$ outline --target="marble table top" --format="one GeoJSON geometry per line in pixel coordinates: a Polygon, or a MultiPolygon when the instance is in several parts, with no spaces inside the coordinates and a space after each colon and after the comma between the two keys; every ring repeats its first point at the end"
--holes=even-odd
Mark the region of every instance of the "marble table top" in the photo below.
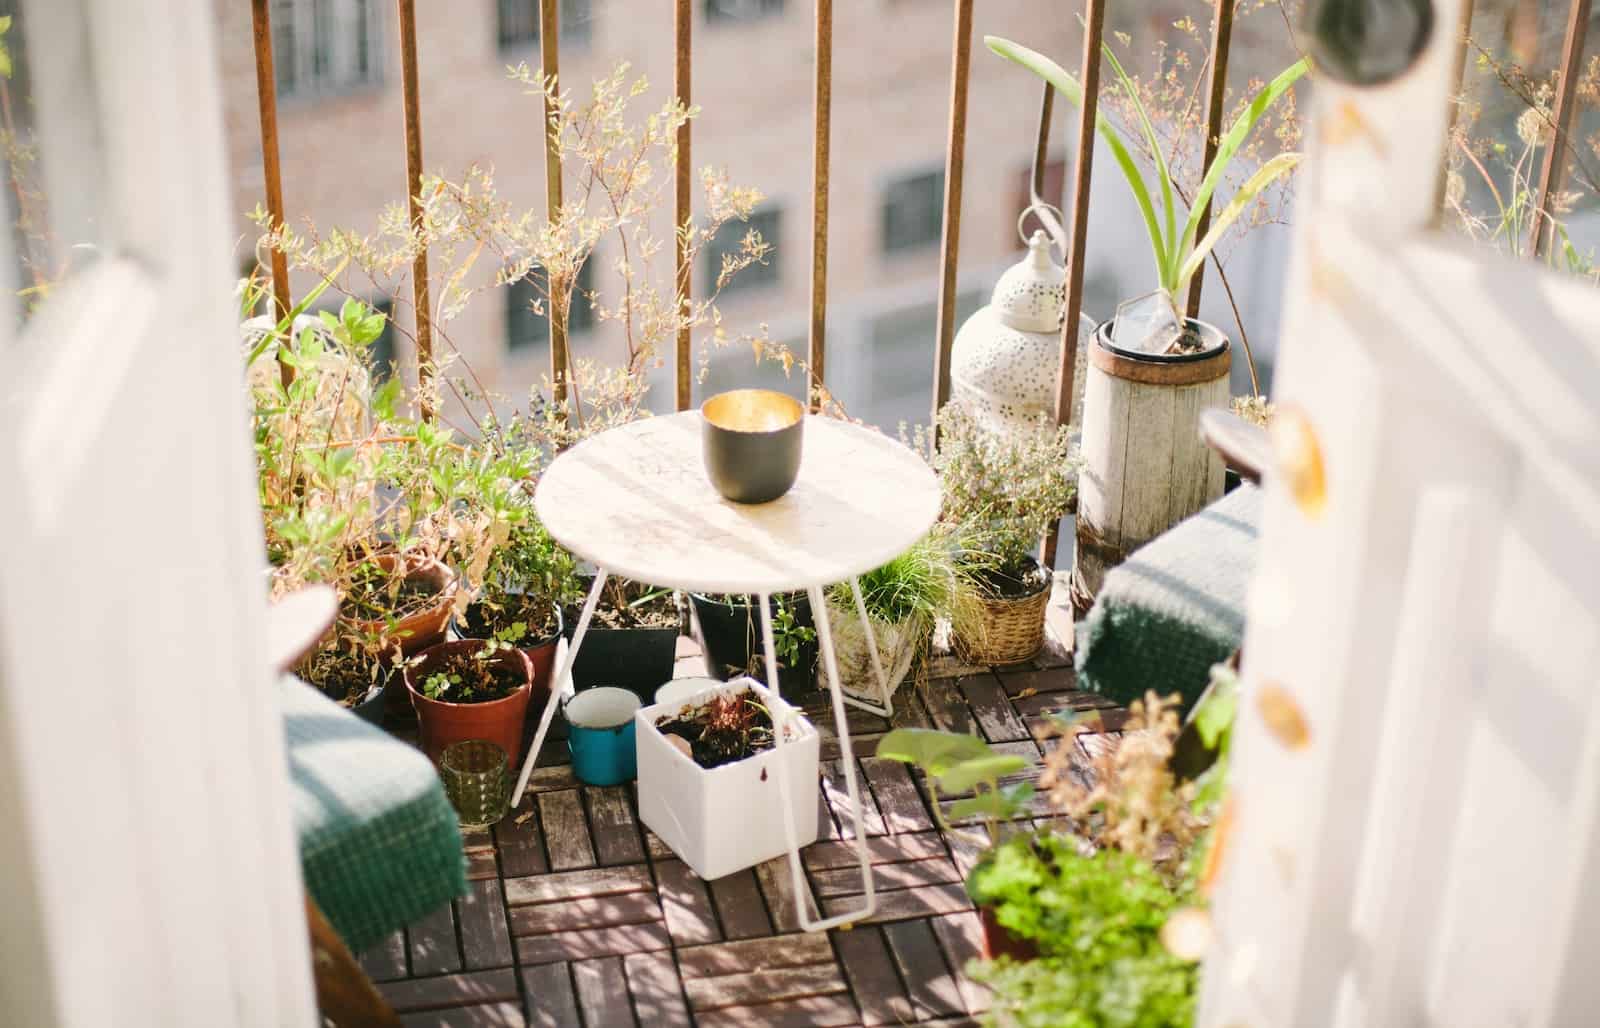
{"type": "Polygon", "coordinates": [[[702,460],[702,418],[698,410],[644,419],[595,436],[559,456],[543,474],[534,498],[538,515],[554,537],[576,555],[616,575],[657,586],[707,593],[775,593],[841,582],[886,563],[916,542],[935,523],[941,500],[937,479],[925,462],[907,447],[877,432],[836,419],[806,417],[802,460],[797,482],[786,495],[764,505],[741,505],[724,499],[707,479],[702,460]]]}

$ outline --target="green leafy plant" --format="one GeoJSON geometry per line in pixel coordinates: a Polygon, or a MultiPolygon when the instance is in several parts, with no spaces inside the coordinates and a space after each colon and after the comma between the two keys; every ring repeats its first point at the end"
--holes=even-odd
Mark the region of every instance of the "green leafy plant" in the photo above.
{"type": "Polygon", "coordinates": [[[802,648],[816,641],[816,630],[798,622],[791,607],[780,598],[774,601],[772,622],[775,651],[780,665],[786,667],[798,667],[802,658],[802,648]]]}
{"type": "Polygon", "coordinates": [[[930,729],[894,729],[879,741],[875,756],[916,766],[925,774],[935,816],[942,828],[953,831],[950,820],[980,819],[991,847],[999,844],[1002,826],[1027,813],[1035,791],[1032,782],[1002,784],[1002,778],[1020,773],[1030,765],[1024,757],[997,752],[975,735],[930,729]],[[970,792],[970,796],[953,801],[945,810],[940,792],[948,797],[970,792]]]}
{"type": "MultiPolygon", "coordinates": [[[[958,599],[957,549],[947,532],[934,531],[889,562],[860,576],[858,580],[863,602],[870,617],[889,625],[914,624],[926,626],[930,630],[937,619],[948,615],[958,599]]],[[[829,597],[843,609],[854,610],[854,597],[847,582],[830,587],[829,597]]]]}
{"type": "MultiPolygon", "coordinates": [[[[1101,50],[1115,77],[1114,87],[1124,95],[1153,166],[1159,208],[1121,128],[1097,108],[1096,131],[1105,140],[1134,197],[1151,242],[1159,287],[1175,300],[1187,290],[1188,282],[1228,230],[1261,192],[1299,163],[1298,153],[1282,153],[1268,159],[1237,189],[1227,205],[1214,215],[1205,236],[1197,239],[1201,217],[1224,178],[1229,165],[1256,126],[1273,106],[1310,68],[1305,58],[1285,69],[1255,95],[1231,126],[1219,137],[1217,150],[1180,222],[1174,178],[1147,109],[1134,84],[1109,46],[1101,50]]],[[[1002,37],[987,36],[984,41],[992,51],[1043,78],[1075,106],[1081,106],[1084,94],[1078,80],[1050,58],[1002,37]]]]}
{"type": "Polygon", "coordinates": [[[1071,837],[1059,834],[1017,836],[1000,845],[973,873],[968,884],[975,901],[993,909],[1000,925],[1018,937],[1035,941],[1040,957],[1023,963],[1007,958],[972,963],[968,973],[994,990],[990,1022],[1039,1028],[1169,1028],[1192,1023],[1198,982],[1198,965],[1171,953],[1162,942],[1162,929],[1188,898],[1172,890],[1146,859],[1114,849],[1096,850],[1071,837]]]}
{"type": "MultiPolygon", "coordinates": [[[[1044,535],[1066,513],[1075,494],[1077,459],[1070,450],[1068,429],[1042,420],[1029,429],[1000,434],[987,431],[971,414],[952,404],[939,411],[937,442],[932,459],[943,493],[941,521],[956,549],[955,565],[960,577],[987,595],[1013,595],[1035,591],[1047,577],[1032,556],[1044,535]]],[[[927,453],[928,434],[917,431],[913,445],[927,453]]]]}

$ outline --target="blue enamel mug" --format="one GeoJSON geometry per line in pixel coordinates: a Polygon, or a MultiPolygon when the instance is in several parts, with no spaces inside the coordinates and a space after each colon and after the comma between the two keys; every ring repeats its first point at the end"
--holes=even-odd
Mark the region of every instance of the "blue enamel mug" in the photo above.
{"type": "Polygon", "coordinates": [[[575,775],[580,782],[595,786],[613,786],[632,780],[637,773],[634,714],[642,705],[640,698],[630,690],[613,687],[595,687],[577,693],[563,701],[563,714],[569,726],[568,743],[575,775]]]}

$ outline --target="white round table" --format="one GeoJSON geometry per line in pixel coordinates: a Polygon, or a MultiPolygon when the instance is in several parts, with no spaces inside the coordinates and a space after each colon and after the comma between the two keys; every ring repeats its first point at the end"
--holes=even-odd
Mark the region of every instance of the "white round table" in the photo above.
{"type": "MultiPolygon", "coordinates": [[[[856,826],[855,840],[866,906],[822,921],[812,921],[801,902],[800,918],[807,931],[870,917],[875,901],[845,702],[887,717],[893,714],[889,692],[857,580],[858,575],[881,566],[916,543],[937,520],[941,499],[938,481],[927,464],[907,447],[876,432],[847,422],[815,416],[806,417],[799,475],[792,490],[768,504],[744,505],[725,500],[709,482],[702,463],[702,416],[692,411],[641,420],[592,437],[558,457],[544,473],[534,496],[538,517],[557,542],[597,567],[595,576],[520,774],[512,806],[519,802],[559,702],[560,688],[584,639],[606,578],[615,575],[660,587],[699,592],[754,595],[759,601],[770,688],[779,691],[769,596],[801,589],[808,591],[841,748],[841,760],[856,826]],[[875,702],[842,693],[822,589],[850,581],[880,691],[875,702]]],[[[806,896],[793,821],[789,821],[790,865],[797,898],[806,896]]],[[[778,775],[788,813],[788,775],[778,775]]]]}

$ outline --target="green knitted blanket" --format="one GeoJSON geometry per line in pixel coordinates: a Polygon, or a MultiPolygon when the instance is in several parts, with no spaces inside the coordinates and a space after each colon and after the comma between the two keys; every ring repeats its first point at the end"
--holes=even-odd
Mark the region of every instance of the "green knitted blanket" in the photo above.
{"type": "Polygon", "coordinates": [[[1245,484],[1132,553],[1126,562],[1109,573],[1087,618],[1077,627],[1076,666],[1078,688],[1098,692],[1124,705],[1152,689],[1162,695],[1180,693],[1187,709],[1208,684],[1210,666],[1230,656],[1242,643],[1246,592],[1254,566],[1261,503],[1259,489],[1245,484]]]}
{"type": "Polygon", "coordinates": [[[293,820],[299,840],[306,888],[352,951],[358,952],[466,891],[464,850],[456,816],[430,761],[423,754],[377,729],[293,677],[285,676],[281,690],[291,783],[293,820]]]}

